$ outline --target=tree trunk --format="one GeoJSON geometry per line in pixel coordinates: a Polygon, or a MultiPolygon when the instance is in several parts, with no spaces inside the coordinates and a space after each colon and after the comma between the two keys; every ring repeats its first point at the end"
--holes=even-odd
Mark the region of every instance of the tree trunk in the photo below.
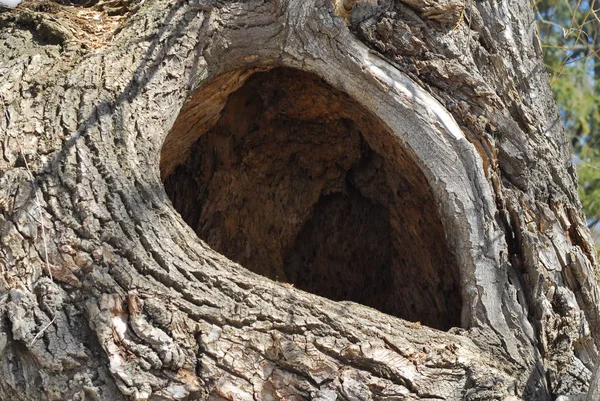
{"type": "Polygon", "coordinates": [[[600,314],[595,252],[581,212],[571,154],[550,92],[530,2],[390,0],[333,3],[329,0],[227,1],[199,0],[149,0],[143,4],[101,3],[73,6],[31,2],[0,14],[0,92],[2,96],[0,179],[0,400],[519,400],[546,400],[586,393],[600,340],[600,314]]]}

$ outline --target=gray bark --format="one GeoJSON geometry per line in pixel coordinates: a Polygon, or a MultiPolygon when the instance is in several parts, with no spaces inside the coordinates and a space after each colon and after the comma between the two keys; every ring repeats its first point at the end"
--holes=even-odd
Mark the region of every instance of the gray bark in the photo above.
{"type": "MultiPolygon", "coordinates": [[[[17,9],[0,13],[0,144],[0,400],[256,400],[462,400],[545,400],[587,393],[600,336],[599,288],[596,277],[596,255],[580,208],[571,156],[548,85],[530,2],[394,1],[332,2],[327,0],[273,1],[148,0],[141,5],[100,3],[71,7],[50,3],[26,3],[17,9]],[[399,316],[388,315],[333,292],[330,300],[288,284],[304,270],[289,270],[305,247],[331,240],[318,232],[347,226],[329,221],[338,201],[375,208],[388,226],[383,238],[373,229],[373,243],[389,241],[390,298],[370,297],[380,287],[370,287],[364,301],[399,316]],[[288,178],[290,187],[301,182],[304,192],[291,193],[272,222],[273,238],[249,230],[267,231],[266,214],[251,218],[269,198],[284,199],[286,190],[265,197],[260,188],[273,188],[268,179],[218,190],[232,178],[267,167],[280,151],[301,166],[305,149],[310,180],[288,178]],[[284,118],[325,128],[310,140],[310,147],[274,128],[253,133],[252,122],[283,123],[284,118]],[[295,71],[310,100],[295,97],[293,79],[281,87],[289,96],[269,104],[268,80],[295,71]],[[235,103],[243,94],[262,72],[261,104],[253,121],[235,103]],[[213,178],[200,183],[211,189],[200,210],[190,209],[195,201],[177,202],[205,172],[213,178]],[[252,139],[276,148],[252,157],[239,147],[252,139]],[[218,212],[231,217],[234,226],[220,225],[218,212]],[[254,274],[215,249],[255,270],[254,274]],[[203,168],[208,153],[216,162],[203,168]],[[350,195],[348,176],[358,195],[350,195]]],[[[337,271],[345,287],[356,283],[345,264],[337,271]]],[[[357,228],[373,223],[357,214],[357,228]]]]}

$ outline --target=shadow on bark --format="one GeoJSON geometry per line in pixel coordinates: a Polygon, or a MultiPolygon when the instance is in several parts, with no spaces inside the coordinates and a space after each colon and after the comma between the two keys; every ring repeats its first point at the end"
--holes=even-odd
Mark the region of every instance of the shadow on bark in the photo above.
{"type": "MultiPolygon", "coordinates": [[[[43,170],[51,169],[55,170],[80,138],[85,138],[86,131],[97,123],[104,116],[110,116],[122,109],[123,104],[133,100],[150,81],[159,70],[157,65],[164,54],[169,51],[171,39],[182,32],[184,32],[193,19],[189,18],[182,18],[174,28],[171,24],[180,8],[172,6],[163,20],[158,31],[153,34],[153,39],[128,83],[114,101],[104,100],[94,106],[88,117],[83,122],[79,124],[77,132],[65,141],[62,149],[47,165],[43,170]],[[163,36],[167,32],[171,33],[166,39],[163,36]],[[160,46],[161,50],[157,51],[160,46]]],[[[196,7],[189,5],[185,14],[194,15],[200,10],[205,11],[211,8],[200,4],[196,7]]],[[[190,73],[190,86],[198,69],[200,53],[196,53],[193,67],[190,73]]],[[[121,132],[125,129],[123,118],[114,118],[119,124],[116,128],[115,132],[121,132]]]]}

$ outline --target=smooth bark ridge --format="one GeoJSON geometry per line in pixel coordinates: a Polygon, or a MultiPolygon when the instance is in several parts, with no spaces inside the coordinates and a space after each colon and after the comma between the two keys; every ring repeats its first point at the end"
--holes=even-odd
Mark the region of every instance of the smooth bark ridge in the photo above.
{"type": "MultiPolygon", "coordinates": [[[[360,2],[349,7],[325,1],[172,2],[159,0],[146,2],[126,22],[109,45],[98,51],[82,50],[66,32],[51,44],[30,38],[31,21],[52,19],[39,9],[24,19],[7,17],[0,49],[0,88],[3,98],[0,212],[2,291],[0,299],[0,397],[24,400],[55,399],[251,400],[458,399],[547,400],[558,394],[584,393],[600,336],[595,258],[578,205],[572,168],[537,51],[531,13],[527,0],[512,5],[478,2],[461,13],[461,2],[360,2]],[[405,304],[397,314],[410,318],[435,309],[426,322],[436,327],[463,326],[445,332],[402,320],[352,302],[335,302],[249,272],[199,241],[193,230],[248,262],[260,261],[271,277],[300,275],[297,264],[326,264],[336,256],[317,252],[316,262],[309,260],[320,240],[317,228],[342,224],[331,220],[342,206],[353,211],[332,246],[352,247],[352,229],[391,243],[395,253],[377,255],[417,277],[415,267],[395,262],[405,248],[392,243],[423,219],[437,248],[420,235],[413,249],[428,249],[423,266],[439,289],[423,286],[435,300],[414,310],[405,304]],[[279,152],[268,148],[285,145],[302,174],[284,168],[304,190],[291,193],[283,186],[280,196],[296,196],[297,227],[251,223],[258,216],[239,212],[240,221],[258,232],[246,237],[251,250],[239,249],[219,208],[236,209],[253,188],[242,186],[247,173],[272,177],[279,152]],[[211,188],[201,210],[190,208],[180,171],[194,167],[187,178],[211,188]],[[309,99],[326,99],[326,108],[290,95],[288,105],[269,90],[268,82],[294,93],[293,68],[309,99]],[[411,204],[394,185],[404,182],[428,215],[406,211],[411,204]],[[218,191],[222,176],[237,178],[238,200],[218,191]],[[448,300],[461,303],[459,320],[456,307],[447,322],[439,321],[448,300]],[[281,229],[279,243],[268,242],[270,226],[281,229]],[[253,154],[239,153],[244,140],[258,146],[253,154]],[[331,145],[332,150],[318,159],[319,140],[331,145]],[[382,227],[394,238],[376,237],[382,227]],[[301,178],[307,171],[322,180],[301,178]]],[[[344,299],[331,288],[309,289],[344,299]]],[[[299,277],[299,286],[310,286],[315,277],[299,277]]],[[[361,295],[354,300],[387,304],[361,295]]]]}

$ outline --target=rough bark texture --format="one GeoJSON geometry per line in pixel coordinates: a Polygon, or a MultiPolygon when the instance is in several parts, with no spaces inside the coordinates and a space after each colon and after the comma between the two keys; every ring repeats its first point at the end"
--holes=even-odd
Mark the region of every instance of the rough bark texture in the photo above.
{"type": "Polygon", "coordinates": [[[545,400],[586,393],[600,340],[600,294],[595,271],[596,257],[577,198],[575,174],[541,60],[539,41],[528,2],[386,0],[357,2],[353,7],[329,0],[273,1],[148,0],[142,4],[100,3],[69,7],[52,3],[25,3],[20,9],[0,12],[0,245],[0,400],[303,400],[545,400]]]}

